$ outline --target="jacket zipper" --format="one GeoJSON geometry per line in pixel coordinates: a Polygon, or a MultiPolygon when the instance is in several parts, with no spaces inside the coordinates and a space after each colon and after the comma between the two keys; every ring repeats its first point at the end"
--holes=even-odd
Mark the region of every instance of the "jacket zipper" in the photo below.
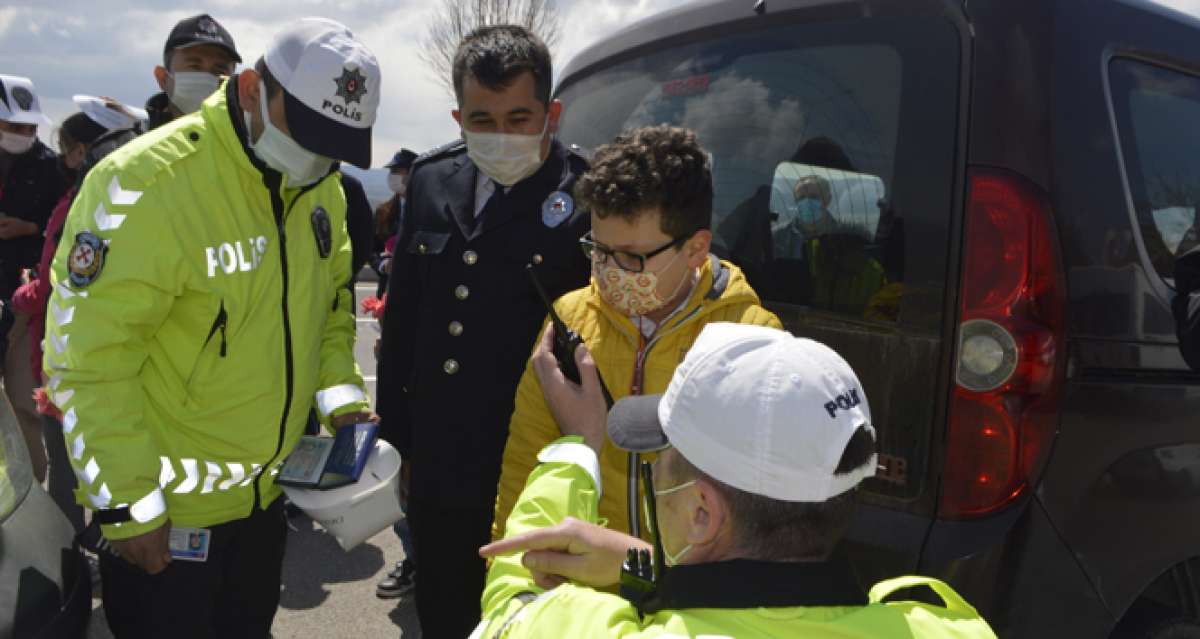
{"type": "Polygon", "coordinates": [[[227,313],[222,299],[219,311],[206,338],[202,350],[208,346],[218,331],[220,332],[221,338],[219,354],[222,359],[227,356],[227,337],[226,333],[227,325],[227,313]]]}
{"type": "Polygon", "coordinates": [[[285,210],[282,197],[279,192],[282,178],[263,173],[263,180],[268,189],[277,227],[282,281],[282,314],[285,343],[285,372],[286,384],[285,399],[278,432],[276,449],[269,461],[263,465],[259,476],[254,482],[254,501],[251,513],[259,509],[261,504],[261,482],[264,476],[269,476],[271,468],[281,451],[286,432],[286,427],[294,392],[294,361],[288,302],[289,279],[286,238],[286,220],[291,210],[303,197],[306,193],[320,184],[321,180],[301,190],[285,210]]]}

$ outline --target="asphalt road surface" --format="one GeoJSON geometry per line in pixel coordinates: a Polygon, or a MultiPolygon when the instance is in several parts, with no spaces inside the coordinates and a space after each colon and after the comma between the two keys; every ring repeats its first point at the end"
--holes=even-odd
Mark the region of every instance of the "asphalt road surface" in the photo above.
{"type": "MultiPolygon", "coordinates": [[[[275,638],[366,639],[402,637],[408,639],[421,637],[411,596],[402,599],[380,600],[375,595],[375,586],[403,555],[399,541],[389,528],[349,552],[342,551],[335,539],[306,517],[298,516],[290,520],[295,529],[289,533],[282,578],[281,601],[273,629],[275,638]]],[[[370,395],[375,396],[375,362],[373,346],[379,334],[375,321],[361,314],[361,301],[375,294],[375,282],[363,282],[357,286],[357,299],[360,305],[356,357],[366,379],[370,395]]],[[[111,639],[97,591],[88,639],[111,639]]]]}

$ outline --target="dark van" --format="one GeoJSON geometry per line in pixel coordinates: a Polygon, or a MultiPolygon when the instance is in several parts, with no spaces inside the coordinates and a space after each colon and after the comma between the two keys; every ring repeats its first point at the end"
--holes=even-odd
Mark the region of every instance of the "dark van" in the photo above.
{"type": "Polygon", "coordinates": [[[711,154],[716,184],[715,243],[717,252],[741,265],[764,301],[794,333],[824,341],[848,358],[865,384],[880,437],[881,468],[865,488],[850,550],[863,583],[914,571],[948,580],[1007,637],[1200,637],[1200,376],[1188,370],[1179,352],[1171,312],[1173,259],[1196,245],[1200,199],[1200,21],[1143,0],[707,0],[672,10],[623,30],[574,58],[556,92],[566,105],[560,138],[592,148],[630,127],[667,123],[693,128],[711,154]]]}

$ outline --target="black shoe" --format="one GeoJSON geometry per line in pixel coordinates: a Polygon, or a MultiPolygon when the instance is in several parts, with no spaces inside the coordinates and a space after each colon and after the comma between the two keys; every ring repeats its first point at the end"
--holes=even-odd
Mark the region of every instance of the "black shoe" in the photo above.
{"type": "Polygon", "coordinates": [[[400,598],[410,593],[415,587],[415,567],[410,561],[406,560],[397,563],[393,570],[389,572],[387,577],[378,584],[376,592],[378,598],[385,599],[400,598]]]}

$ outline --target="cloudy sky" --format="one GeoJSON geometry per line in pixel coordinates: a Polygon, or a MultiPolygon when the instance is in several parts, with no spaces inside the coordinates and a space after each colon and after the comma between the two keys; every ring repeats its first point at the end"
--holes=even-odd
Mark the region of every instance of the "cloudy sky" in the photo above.
{"type": "MultiPolygon", "coordinates": [[[[206,0],[202,4],[187,0],[4,0],[0,10],[0,73],[32,76],[50,116],[56,121],[75,111],[69,96],[78,93],[109,96],[139,105],[157,89],[151,70],[160,61],[163,43],[173,24],[181,18],[207,11],[230,29],[245,60],[252,61],[262,53],[275,29],[286,21],[310,15],[325,15],[347,24],[378,55],[384,74],[383,104],[375,132],[375,164],[382,164],[400,145],[423,151],[458,137],[449,114],[453,102],[417,57],[418,42],[439,0],[206,0]]],[[[558,0],[565,28],[555,53],[559,68],[575,54],[599,38],[653,13],[682,4],[688,0],[558,0]]],[[[1163,3],[1200,16],[1200,0],[1159,0],[1163,3]]]]}
{"type": "MultiPolygon", "coordinates": [[[[75,111],[71,96],[78,93],[110,96],[139,106],[158,89],[151,70],[161,61],[162,47],[173,24],[181,18],[203,12],[210,13],[232,33],[243,59],[250,63],[261,55],[277,27],[289,20],[312,15],[328,16],[349,26],[378,56],[384,75],[383,99],[375,133],[375,164],[382,164],[400,145],[423,151],[458,137],[449,114],[454,103],[417,57],[420,38],[439,0],[205,0],[201,2],[171,0],[4,0],[0,5],[0,73],[32,77],[47,112],[56,122],[75,111]]],[[[595,40],[652,13],[681,4],[686,0],[558,0],[564,27],[555,55],[559,66],[595,40]]]]}

